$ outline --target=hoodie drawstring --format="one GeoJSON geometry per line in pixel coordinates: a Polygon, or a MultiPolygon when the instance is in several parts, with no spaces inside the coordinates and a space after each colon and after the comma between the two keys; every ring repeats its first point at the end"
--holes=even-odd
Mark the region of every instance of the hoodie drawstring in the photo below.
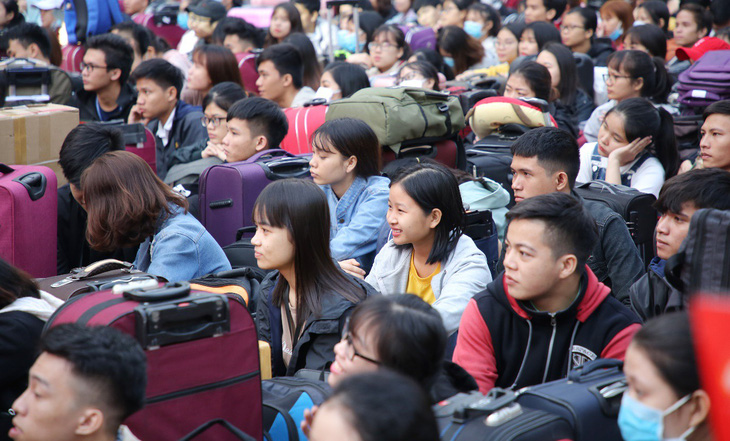
{"type": "Polygon", "coordinates": [[[517,383],[522,372],[529,354],[533,332],[533,328],[530,320],[527,320],[529,331],[527,345],[525,352],[525,354],[523,358],[515,380],[510,389],[514,389],[517,383]]]}
{"type": "Polygon", "coordinates": [[[572,369],[572,350],[579,325],[580,325],[580,321],[576,321],[576,323],[571,337],[568,354],[569,359],[568,362],[568,366],[566,374],[566,378],[572,369]]]}

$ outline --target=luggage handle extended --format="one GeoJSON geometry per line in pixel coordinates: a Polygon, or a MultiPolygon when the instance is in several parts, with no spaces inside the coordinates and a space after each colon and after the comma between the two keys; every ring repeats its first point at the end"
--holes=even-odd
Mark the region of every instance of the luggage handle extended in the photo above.
{"type": "Polygon", "coordinates": [[[238,439],[246,441],[255,441],[255,439],[225,420],[220,418],[218,419],[211,420],[203,424],[182,438],[178,441],[188,441],[195,438],[215,425],[221,425],[228,431],[237,437],[238,439]]]}
{"type": "Polygon", "coordinates": [[[176,283],[169,283],[161,287],[150,288],[146,289],[141,288],[137,289],[134,289],[123,292],[123,296],[125,299],[132,300],[139,302],[154,302],[174,299],[184,297],[190,293],[190,285],[186,282],[178,282],[176,283]]]}

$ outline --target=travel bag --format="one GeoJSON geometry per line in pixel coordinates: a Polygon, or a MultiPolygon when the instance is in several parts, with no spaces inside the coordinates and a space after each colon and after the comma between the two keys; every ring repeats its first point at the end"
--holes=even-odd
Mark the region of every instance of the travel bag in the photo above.
{"type": "Polygon", "coordinates": [[[504,400],[504,391],[497,389],[485,396],[478,391],[458,394],[433,406],[439,428],[441,441],[563,441],[572,440],[572,429],[568,421],[561,416],[540,410],[526,408],[514,402],[514,392],[506,392],[507,401],[504,400]]]}
{"type": "MultiPolygon", "coordinates": [[[[517,392],[516,402],[524,407],[548,412],[566,419],[573,429],[574,441],[613,441],[622,439],[618,426],[617,419],[622,396],[627,387],[624,375],[622,371],[623,362],[613,359],[598,359],[586,362],[570,371],[567,378],[525,388],[517,392]]],[[[573,351],[573,357],[582,357],[573,351]]],[[[584,360],[573,360],[575,364],[584,360]]]]}
{"type": "Polygon", "coordinates": [[[200,426],[190,433],[182,438],[180,438],[180,441],[187,441],[195,439],[203,433],[217,426],[220,426],[228,432],[234,435],[237,439],[245,441],[255,441],[255,439],[237,428],[227,421],[222,419],[216,419],[207,422],[200,426]]]}
{"type": "Polygon", "coordinates": [[[255,256],[255,248],[251,242],[251,238],[255,234],[256,226],[248,226],[238,230],[236,234],[236,241],[222,248],[231,265],[234,270],[238,268],[248,268],[265,275],[274,270],[264,270],[259,268],[255,256]]]}
{"type": "Polygon", "coordinates": [[[308,103],[303,107],[289,108],[283,109],[288,121],[288,132],[280,144],[280,148],[292,154],[306,154],[312,152],[311,138],[313,134],[325,121],[325,116],[329,107],[323,99],[315,99],[312,103],[308,103]]]}
{"type": "Polygon", "coordinates": [[[145,160],[155,173],[157,169],[156,158],[156,142],[153,133],[141,123],[125,124],[123,120],[112,120],[114,121],[104,122],[101,124],[109,125],[120,129],[125,147],[125,150],[135,154],[145,160]]]}
{"type": "Polygon", "coordinates": [[[88,37],[103,34],[109,31],[114,24],[124,21],[124,17],[121,11],[120,5],[117,0],[65,0],[63,5],[64,11],[64,21],[66,26],[68,37],[68,44],[73,45],[80,43],[84,43],[88,37]]]}
{"type": "Polygon", "coordinates": [[[657,198],[651,194],[643,193],[633,188],[621,185],[610,184],[604,181],[593,181],[576,185],[575,192],[584,199],[601,202],[623,217],[632,238],[638,249],[643,261],[647,265],[654,256],[654,231],[658,218],[658,212],[652,207],[657,198]]]}
{"type": "Polygon", "coordinates": [[[687,69],[679,75],[677,89],[679,96],[679,103],[690,108],[702,108],[714,102],[730,98],[730,49],[721,51],[713,51],[710,56],[700,58],[687,69]]]}
{"type": "Polygon", "coordinates": [[[346,117],[357,118],[367,122],[376,134],[381,145],[387,146],[398,154],[404,141],[418,140],[422,143],[447,139],[457,135],[465,125],[463,112],[458,98],[445,93],[419,88],[397,87],[361,89],[351,96],[331,103],[326,115],[326,121],[346,117]]]}
{"type": "Polygon", "coordinates": [[[37,281],[41,289],[58,298],[65,301],[72,297],[87,293],[112,289],[113,285],[145,282],[143,283],[156,286],[161,282],[167,282],[164,278],[133,269],[132,264],[114,259],[105,259],[83,267],[73,269],[70,273],[39,279],[37,281]]]}
{"type": "Polygon", "coordinates": [[[4,106],[15,106],[50,102],[51,74],[51,68],[43,62],[24,58],[10,58],[0,62],[0,82],[5,88],[4,106]]]}
{"type": "Polygon", "coordinates": [[[418,161],[428,158],[440,163],[448,167],[463,170],[466,165],[466,154],[462,140],[458,135],[449,138],[436,141],[428,140],[411,140],[402,143],[398,153],[387,147],[383,148],[381,157],[383,166],[383,173],[387,175],[388,170],[393,170],[395,163],[395,168],[400,168],[400,163],[414,161],[418,161]]]}
{"type": "Polygon", "coordinates": [[[684,293],[685,301],[687,296],[700,291],[710,293],[723,293],[730,292],[730,211],[713,209],[702,209],[695,212],[691,219],[688,233],[677,254],[668,260],[665,269],[665,274],[670,283],[684,293]]]}
{"type": "Polygon", "coordinates": [[[0,258],[36,277],[48,277],[56,274],[57,232],[57,177],[49,167],[20,165],[10,166],[0,163],[0,258]]]}
{"type": "Polygon", "coordinates": [[[403,31],[405,37],[405,41],[409,46],[412,52],[421,49],[426,49],[437,50],[437,39],[436,34],[432,27],[402,25],[398,27],[403,31]]]}
{"type": "Polygon", "coordinates": [[[299,424],[304,420],[304,411],[324,402],[331,393],[331,389],[327,383],[323,381],[298,377],[278,377],[262,381],[264,429],[272,441],[297,441],[306,439],[299,424]]]}
{"type": "Polygon", "coordinates": [[[212,166],[205,170],[199,178],[200,221],[222,247],[234,242],[239,228],[252,225],[253,206],[258,196],[266,185],[275,180],[296,177],[309,177],[309,159],[305,157],[298,157],[279,149],[261,151],[245,161],[233,163],[226,163],[212,166]]]}
{"type": "Polygon", "coordinates": [[[266,274],[264,271],[257,268],[247,267],[230,270],[222,271],[191,280],[190,281],[191,288],[196,290],[221,294],[234,294],[239,296],[246,304],[252,314],[255,314],[257,302],[260,295],[260,285],[266,274]]]}
{"type": "MultiPolygon", "coordinates": [[[[240,430],[261,441],[263,437],[262,430],[261,384],[256,329],[248,309],[239,296],[208,293],[192,290],[187,282],[181,282],[148,289],[121,289],[97,292],[72,298],[57,310],[47,323],[46,329],[65,323],[76,323],[87,326],[101,325],[113,327],[131,335],[139,341],[147,357],[147,372],[148,380],[144,408],[123,422],[141,440],[169,441],[177,440],[201,425],[214,419],[224,419],[240,430]]],[[[199,437],[215,441],[237,439],[231,435],[214,436],[199,437]]]]}

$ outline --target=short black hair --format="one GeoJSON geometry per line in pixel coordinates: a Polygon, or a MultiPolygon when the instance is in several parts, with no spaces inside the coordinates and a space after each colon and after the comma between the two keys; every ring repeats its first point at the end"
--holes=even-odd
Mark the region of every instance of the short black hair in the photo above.
{"type": "Polygon", "coordinates": [[[30,44],[36,44],[45,58],[50,59],[51,55],[51,42],[47,30],[33,23],[21,23],[19,25],[9,28],[6,35],[7,41],[13,40],[17,40],[26,50],[30,44]]]}
{"type": "Polygon", "coordinates": [[[246,121],[251,132],[255,136],[262,135],[266,137],[269,148],[278,148],[278,147],[288,131],[288,121],[286,116],[275,102],[259,97],[253,97],[240,100],[233,104],[228,111],[227,120],[238,119],[246,121]]]}
{"type": "Polygon", "coordinates": [[[319,12],[321,5],[320,1],[318,0],[292,0],[293,3],[298,3],[302,5],[311,13],[319,12]]]}
{"type": "Polygon", "coordinates": [[[154,44],[152,40],[155,35],[148,28],[132,21],[123,21],[112,26],[111,30],[115,30],[120,32],[129,33],[135,42],[137,47],[132,49],[137,50],[140,57],[142,57],[147,51],[149,46],[154,44]]]}
{"type": "Polygon", "coordinates": [[[534,61],[524,61],[515,69],[510,74],[510,76],[521,76],[530,87],[537,98],[550,102],[553,94],[551,75],[550,74],[546,67],[534,61]]]}
{"type": "Polygon", "coordinates": [[[342,412],[345,419],[352,427],[363,441],[399,441],[404,440],[439,441],[439,433],[429,398],[419,385],[409,378],[386,369],[380,369],[376,372],[359,374],[346,377],[336,386],[333,393],[321,407],[330,406],[342,412]]]}
{"type": "Polygon", "coordinates": [[[544,6],[546,11],[553,10],[555,11],[555,16],[553,17],[553,21],[557,20],[561,17],[567,6],[567,0],[542,0],[544,6]]]}
{"type": "Polygon", "coordinates": [[[667,49],[667,41],[665,33],[658,25],[648,23],[640,26],[634,26],[627,31],[624,37],[624,41],[630,36],[632,43],[638,43],[646,47],[651,56],[663,59],[666,57],[667,49]]]}
{"type": "Polygon", "coordinates": [[[519,137],[512,145],[510,149],[512,155],[527,158],[537,157],[538,163],[543,168],[551,175],[561,171],[565,172],[568,178],[570,188],[573,188],[580,169],[580,156],[577,141],[565,130],[554,127],[543,127],[533,129],[519,137]]]}
{"type": "Polygon", "coordinates": [[[664,183],[654,206],[660,213],[680,213],[684,203],[692,203],[696,209],[711,208],[722,210],[730,210],[730,172],[716,168],[697,169],[672,177],[664,183]]]}
{"type": "Polygon", "coordinates": [[[636,7],[644,9],[651,18],[655,25],[659,26],[659,21],[662,20],[664,21],[663,26],[659,27],[665,32],[667,33],[670,16],[669,10],[665,1],[657,0],[649,0],[636,7]]]}
{"type": "Polygon", "coordinates": [[[123,135],[120,129],[98,123],[87,123],[79,125],[70,131],[64,140],[59,155],[59,163],[64,175],[69,183],[80,189],[81,175],[97,158],[108,152],[124,149],[123,135]]]}
{"type": "Polygon", "coordinates": [[[366,179],[370,177],[379,175],[380,166],[381,146],[375,133],[369,125],[360,119],[348,118],[340,118],[328,121],[314,131],[311,137],[311,147],[331,153],[338,153],[347,158],[354,156],[358,160],[354,171],[356,176],[366,179]]]}
{"type": "Polygon", "coordinates": [[[598,231],[594,218],[577,198],[569,194],[561,192],[554,192],[525,199],[511,209],[506,216],[510,223],[515,220],[538,220],[545,224],[544,242],[552,249],[553,255],[556,259],[564,255],[573,254],[577,259],[577,272],[581,271],[592,251],[598,239],[598,231]]]}
{"type": "Polygon", "coordinates": [[[421,8],[423,7],[430,6],[435,8],[441,5],[443,3],[439,0],[414,0],[412,5],[412,9],[416,12],[421,8]]]}
{"type": "Polygon", "coordinates": [[[485,22],[492,21],[492,26],[488,32],[488,36],[496,37],[496,36],[501,28],[501,17],[499,13],[495,8],[488,4],[484,3],[477,2],[470,5],[467,9],[467,11],[475,11],[479,13],[483,18],[485,22]]]}
{"type": "Polygon", "coordinates": [[[706,120],[710,116],[714,114],[719,114],[727,116],[730,116],[730,100],[723,100],[721,101],[717,101],[713,103],[706,107],[703,113],[703,119],[706,120]]]}
{"type": "Polygon", "coordinates": [[[221,45],[227,35],[236,35],[239,39],[250,42],[254,47],[259,48],[263,47],[266,34],[260,29],[252,25],[243,19],[236,17],[225,17],[217,24],[213,34],[213,39],[220,40],[221,45]]]}
{"type": "Polygon", "coordinates": [[[106,33],[90,37],[87,41],[85,46],[86,50],[95,49],[104,52],[107,69],[121,69],[121,74],[119,81],[121,85],[125,84],[129,76],[134,59],[134,50],[123,38],[118,35],[106,33]]]}
{"type": "Polygon", "coordinates": [[[537,21],[526,25],[523,31],[522,36],[527,29],[532,30],[536,42],[538,46],[538,52],[543,50],[544,46],[550,42],[561,42],[561,35],[559,30],[551,23],[541,21],[537,21]]]}
{"type": "MultiPolygon", "coordinates": [[[[447,167],[437,163],[420,163],[400,170],[392,177],[390,187],[397,184],[402,186],[403,190],[409,195],[426,214],[430,213],[435,209],[439,209],[442,214],[441,220],[435,229],[435,235],[433,245],[427,260],[428,264],[446,261],[454,250],[463,232],[463,227],[465,212],[457,180],[447,167]]],[[[402,246],[413,246],[410,244],[402,246]]]]}
{"type": "Polygon", "coordinates": [[[577,14],[581,16],[585,30],[592,30],[594,35],[595,35],[597,28],[598,20],[596,12],[592,9],[583,7],[577,8],[571,8],[566,14],[577,14]]]}
{"type": "Polygon", "coordinates": [[[235,102],[247,98],[248,95],[244,89],[238,84],[231,82],[222,82],[213,86],[203,100],[202,105],[202,112],[212,103],[216,105],[223,110],[227,112],[235,102]]]}
{"type": "Polygon", "coordinates": [[[181,70],[164,59],[158,58],[148,60],[144,61],[138,65],[131,75],[131,80],[135,82],[141,79],[148,79],[152,81],[164,90],[174,86],[176,90],[176,97],[179,99],[185,80],[185,76],[181,70]]]}
{"type": "Polygon", "coordinates": [[[370,83],[365,69],[360,65],[343,61],[336,61],[331,63],[325,68],[324,72],[329,72],[332,77],[339,87],[343,98],[347,98],[359,90],[370,87],[370,83]]]}
{"type": "Polygon", "coordinates": [[[62,358],[71,364],[73,374],[83,382],[89,384],[95,393],[81,399],[88,399],[89,403],[100,407],[104,411],[105,429],[107,433],[116,433],[122,421],[143,407],[147,380],[146,365],[146,357],[141,347],[134,338],[114,328],[106,326],[87,327],[77,324],[63,324],[50,328],[43,336],[40,343],[40,351],[62,358]]]}
{"type": "Polygon", "coordinates": [[[710,11],[713,17],[713,22],[717,27],[722,27],[730,25],[730,3],[726,1],[715,0],[710,5],[710,11]]]}
{"type": "Polygon", "coordinates": [[[300,53],[296,47],[287,43],[283,43],[273,45],[265,49],[260,54],[257,59],[257,68],[262,63],[266,61],[270,61],[281,76],[291,74],[293,85],[297,90],[303,88],[303,82],[304,68],[302,58],[300,53]]]}

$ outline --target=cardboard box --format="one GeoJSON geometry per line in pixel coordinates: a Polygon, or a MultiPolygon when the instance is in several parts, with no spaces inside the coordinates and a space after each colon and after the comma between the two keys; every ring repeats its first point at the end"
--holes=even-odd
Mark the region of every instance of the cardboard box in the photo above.
{"type": "Polygon", "coordinates": [[[11,165],[41,165],[49,167],[55,171],[59,186],[66,184],[66,180],[58,164],[59,153],[62,143],[69,132],[79,124],[79,112],[77,108],[56,104],[42,104],[0,109],[0,163],[11,165]]]}

